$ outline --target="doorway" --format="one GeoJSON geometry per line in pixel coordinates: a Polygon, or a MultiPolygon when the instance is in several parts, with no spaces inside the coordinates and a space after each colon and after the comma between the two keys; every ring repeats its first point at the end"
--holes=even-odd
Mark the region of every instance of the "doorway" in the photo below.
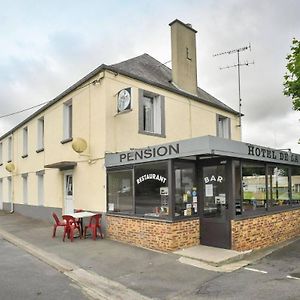
{"type": "Polygon", "coordinates": [[[199,176],[200,180],[199,185],[201,194],[200,203],[200,243],[204,245],[230,249],[231,247],[231,241],[229,213],[228,209],[229,197],[230,176],[228,175],[229,163],[225,158],[224,160],[213,160],[201,162],[199,176]]]}
{"type": "Polygon", "coordinates": [[[73,182],[73,172],[71,171],[69,171],[64,173],[64,214],[69,214],[74,212],[74,202],[73,195],[74,191],[73,182]]]}

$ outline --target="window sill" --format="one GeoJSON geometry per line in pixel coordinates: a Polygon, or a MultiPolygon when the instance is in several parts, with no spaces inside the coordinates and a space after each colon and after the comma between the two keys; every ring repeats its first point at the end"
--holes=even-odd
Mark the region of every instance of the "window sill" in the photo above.
{"type": "Polygon", "coordinates": [[[20,156],[23,158],[27,158],[28,156],[28,154],[20,156]]]}
{"type": "Polygon", "coordinates": [[[44,148],[39,148],[41,149],[37,149],[36,152],[37,153],[43,152],[44,150],[44,148]]]}
{"type": "Polygon", "coordinates": [[[62,139],[61,144],[65,144],[70,142],[73,141],[73,138],[68,138],[63,140],[62,139]]]}
{"type": "Polygon", "coordinates": [[[142,131],[140,129],[138,133],[140,134],[154,136],[164,138],[166,138],[166,135],[164,134],[160,134],[152,132],[142,131]]]}

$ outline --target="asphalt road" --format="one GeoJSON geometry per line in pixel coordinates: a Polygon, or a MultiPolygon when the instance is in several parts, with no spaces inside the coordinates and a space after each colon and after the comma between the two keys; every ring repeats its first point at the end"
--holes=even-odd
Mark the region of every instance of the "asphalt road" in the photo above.
{"type": "Polygon", "coordinates": [[[64,275],[29,254],[9,243],[1,239],[0,240],[0,300],[29,300],[40,299],[51,300],[55,299],[74,300],[80,300],[89,299],[82,293],[80,288],[64,275]]]}
{"type": "Polygon", "coordinates": [[[279,300],[291,299],[300,300],[300,239],[288,246],[276,251],[270,255],[243,268],[231,273],[220,273],[206,282],[202,282],[198,287],[189,293],[179,294],[171,299],[223,299],[243,299],[241,300],[256,299],[262,300],[266,299],[279,300]]]}

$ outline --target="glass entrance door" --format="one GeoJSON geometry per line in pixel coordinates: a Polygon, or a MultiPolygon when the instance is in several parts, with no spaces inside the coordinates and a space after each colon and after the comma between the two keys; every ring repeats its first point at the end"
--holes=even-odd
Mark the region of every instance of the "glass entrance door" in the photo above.
{"type": "Polygon", "coordinates": [[[200,164],[201,173],[200,180],[201,180],[200,185],[202,189],[202,202],[200,198],[200,207],[201,211],[200,218],[200,242],[205,245],[224,248],[230,248],[230,225],[228,215],[228,199],[230,182],[227,170],[230,165],[228,161],[224,160],[222,161],[214,161],[210,163],[205,163],[201,166],[200,164]]]}

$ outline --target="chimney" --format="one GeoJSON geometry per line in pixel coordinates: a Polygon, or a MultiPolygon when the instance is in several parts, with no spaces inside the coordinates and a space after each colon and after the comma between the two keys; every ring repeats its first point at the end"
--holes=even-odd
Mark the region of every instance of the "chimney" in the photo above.
{"type": "Polygon", "coordinates": [[[172,83],[180,89],[192,94],[197,95],[197,73],[196,50],[196,35],[197,31],[192,28],[191,24],[186,24],[177,19],[169,24],[171,27],[171,35],[172,57],[172,83]]]}

